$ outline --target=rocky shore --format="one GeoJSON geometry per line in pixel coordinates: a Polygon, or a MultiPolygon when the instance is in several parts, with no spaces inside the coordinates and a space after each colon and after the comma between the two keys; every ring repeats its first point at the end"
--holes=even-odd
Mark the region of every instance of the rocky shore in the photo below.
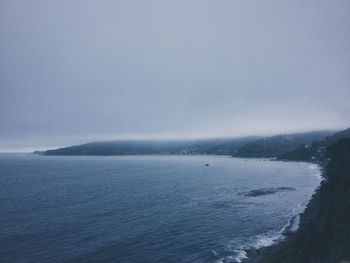
{"type": "MultiPolygon", "coordinates": [[[[276,253],[283,250],[289,244],[290,240],[293,240],[299,231],[300,231],[307,226],[311,219],[315,217],[320,205],[320,188],[316,188],[315,192],[309,202],[304,211],[300,216],[300,220],[299,227],[297,232],[292,232],[288,231],[283,234],[285,236],[285,240],[274,244],[271,246],[261,248],[257,250],[251,250],[247,252],[248,258],[243,261],[245,263],[261,263],[268,262],[267,260],[271,257],[276,253]]],[[[323,168],[322,177],[326,179],[326,172],[323,168]]]]}
{"type": "Polygon", "coordinates": [[[336,263],[340,262],[344,263],[350,261],[350,158],[350,139],[343,139],[327,148],[327,156],[330,160],[323,170],[323,176],[325,179],[314,194],[303,214],[301,213],[299,229],[294,233],[288,234],[286,240],[275,245],[248,252],[249,258],[243,262],[248,263],[336,263]]]}

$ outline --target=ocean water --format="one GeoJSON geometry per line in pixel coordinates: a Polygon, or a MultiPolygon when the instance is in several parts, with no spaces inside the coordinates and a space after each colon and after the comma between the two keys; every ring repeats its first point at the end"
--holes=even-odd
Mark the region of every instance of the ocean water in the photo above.
{"type": "Polygon", "coordinates": [[[281,162],[258,159],[242,159],[214,156],[165,156],[75,157],[44,156],[24,154],[0,154],[0,262],[36,262],[193,262],[242,262],[250,250],[269,245],[283,239],[283,231],[296,231],[298,223],[298,217],[321,181],[319,167],[305,163],[281,162]]]}

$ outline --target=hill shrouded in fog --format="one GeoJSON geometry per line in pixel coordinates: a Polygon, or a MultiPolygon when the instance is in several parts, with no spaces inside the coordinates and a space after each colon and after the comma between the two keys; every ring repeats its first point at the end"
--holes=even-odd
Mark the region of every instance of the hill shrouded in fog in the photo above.
{"type": "Polygon", "coordinates": [[[180,155],[187,154],[206,154],[229,155],[234,155],[238,148],[242,147],[246,143],[256,139],[253,137],[246,137],[248,138],[230,139],[195,140],[192,141],[188,140],[180,141],[182,140],[164,141],[139,140],[121,141],[115,141],[95,142],[52,150],[45,151],[43,154],[48,155],[129,155],[176,154],[180,155]]]}
{"type": "Polygon", "coordinates": [[[48,155],[136,155],[178,154],[182,155],[187,154],[204,154],[227,155],[238,157],[263,157],[261,158],[275,157],[293,150],[300,145],[311,145],[313,141],[323,140],[334,133],[330,131],[316,131],[314,132],[300,133],[260,138],[258,137],[249,137],[226,139],[190,140],[154,141],[142,141],[140,140],[95,142],[45,151],[43,154],[48,155]]]}

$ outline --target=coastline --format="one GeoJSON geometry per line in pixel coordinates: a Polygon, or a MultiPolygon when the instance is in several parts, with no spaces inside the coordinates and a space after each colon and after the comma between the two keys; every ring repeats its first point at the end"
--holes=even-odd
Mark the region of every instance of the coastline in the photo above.
{"type": "MultiPolygon", "coordinates": [[[[247,251],[247,258],[242,260],[242,263],[269,263],[269,258],[280,251],[286,247],[295,239],[297,234],[305,228],[311,220],[315,217],[320,206],[320,190],[322,183],[327,177],[326,166],[321,164],[317,164],[321,167],[321,173],[320,175],[323,179],[320,184],[315,190],[304,210],[299,216],[300,220],[298,229],[295,231],[286,231],[281,234],[285,237],[285,239],[277,242],[269,246],[263,247],[255,250],[251,249],[247,251]]],[[[311,162],[309,163],[316,164],[311,162]]]]}

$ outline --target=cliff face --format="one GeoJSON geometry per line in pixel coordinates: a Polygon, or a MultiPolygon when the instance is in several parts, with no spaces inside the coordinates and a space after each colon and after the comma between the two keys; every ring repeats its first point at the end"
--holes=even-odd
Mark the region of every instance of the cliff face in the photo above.
{"type": "Polygon", "coordinates": [[[350,128],[345,130],[341,131],[329,136],[322,140],[318,140],[313,141],[310,145],[300,145],[294,149],[281,155],[277,156],[277,159],[281,160],[300,161],[315,162],[320,163],[324,163],[326,155],[326,147],[331,145],[342,139],[350,138],[350,128]]]}
{"type": "Polygon", "coordinates": [[[350,261],[350,139],[343,139],[328,147],[326,152],[327,156],[330,160],[327,166],[327,179],[321,186],[313,205],[316,209],[311,219],[305,220],[296,234],[292,236],[283,244],[272,251],[265,263],[334,263],[350,261]]]}
{"type": "MultiPolygon", "coordinates": [[[[313,141],[321,141],[330,136],[334,133],[330,131],[319,131],[317,132],[313,132],[294,134],[280,135],[259,139],[244,145],[238,149],[235,155],[237,157],[242,157],[246,158],[256,157],[260,158],[273,157],[283,155],[292,151],[302,144],[303,148],[305,145],[309,147],[313,141]]],[[[300,155],[297,156],[300,158],[300,155]]]]}

